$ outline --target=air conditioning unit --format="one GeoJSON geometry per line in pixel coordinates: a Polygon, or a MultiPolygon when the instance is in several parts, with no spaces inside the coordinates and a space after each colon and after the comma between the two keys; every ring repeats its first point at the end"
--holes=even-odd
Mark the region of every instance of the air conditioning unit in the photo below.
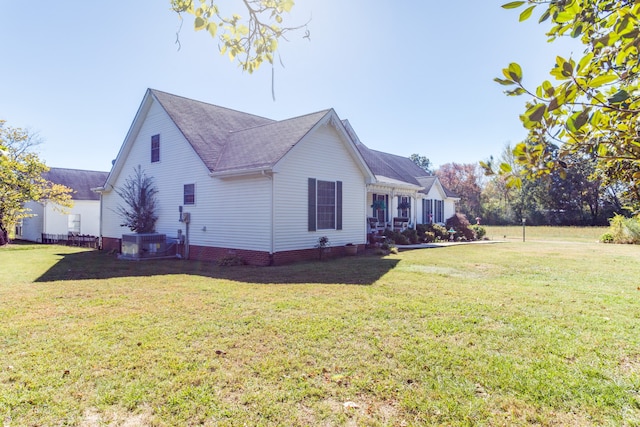
{"type": "Polygon", "coordinates": [[[166,249],[167,244],[166,243],[167,239],[165,234],[153,233],[146,233],[142,234],[126,234],[122,236],[122,241],[121,258],[136,259],[160,257],[167,256],[166,249]]]}

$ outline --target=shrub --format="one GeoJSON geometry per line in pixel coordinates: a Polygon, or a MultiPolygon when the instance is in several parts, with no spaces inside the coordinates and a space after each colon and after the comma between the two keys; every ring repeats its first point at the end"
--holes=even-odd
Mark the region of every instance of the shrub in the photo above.
{"type": "Polygon", "coordinates": [[[416,229],[409,229],[409,228],[402,231],[401,234],[408,239],[411,244],[415,244],[419,243],[419,241],[418,234],[416,229]]]}
{"type": "Polygon", "coordinates": [[[476,236],[477,239],[480,240],[484,238],[486,234],[486,229],[480,225],[474,224],[475,225],[471,225],[471,229],[475,232],[476,236]]]}
{"type": "Polygon", "coordinates": [[[245,261],[243,259],[236,255],[228,255],[217,260],[217,265],[222,267],[227,266],[238,266],[245,265],[245,261]]]}
{"type": "Polygon", "coordinates": [[[441,225],[437,224],[432,224],[430,228],[431,228],[431,230],[435,235],[436,240],[448,240],[449,234],[448,236],[447,228],[441,225]]]}
{"type": "Polygon", "coordinates": [[[455,238],[459,240],[476,240],[476,235],[465,215],[460,213],[456,213],[446,221],[446,228],[448,229],[452,228],[456,231],[455,238]]]}
{"type": "Polygon", "coordinates": [[[436,236],[434,232],[430,231],[425,231],[424,234],[424,242],[427,243],[431,243],[435,241],[436,240],[436,236]]]}
{"type": "Polygon", "coordinates": [[[384,236],[388,239],[387,240],[392,242],[398,245],[407,245],[411,243],[409,239],[403,234],[400,232],[388,229],[387,228],[384,232],[384,236]]]}
{"type": "Polygon", "coordinates": [[[610,221],[610,226],[607,234],[611,234],[613,243],[624,244],[640,244],[640,217],[628,218],[621,215],[615,215],[610,221]]]}
{"type": "Polygon", "coordinates": [[[614,237],[611,233],[607,232],[600,237],[600,241],[603,243],[614,243],[614,237]]]}
{"type": "Polygon", "coordinates": [[[134,175],[127,178],[123,186],[115,189],[116,193],[121,197],[127,206],[118,206],[116,212],[121,218],[123,222],[119,225],[128,227],[132,231],[138,233],[153,233],[155,230],[155,224],[158,218],[156,214],[157,206],[156,194],[159,192],[155,186],[153,178],[146,175],[139,164],[134,171],[134,175]]]}

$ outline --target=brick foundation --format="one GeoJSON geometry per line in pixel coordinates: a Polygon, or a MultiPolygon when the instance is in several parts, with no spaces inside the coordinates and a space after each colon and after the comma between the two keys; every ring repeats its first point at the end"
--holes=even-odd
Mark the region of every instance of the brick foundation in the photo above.
{"type": "MultiPolygon", "coordinates": [[[[278,252],[271,255],[268,252],[236,249],[190,245],[189,250],[189,260],[214,261],[229,256],[236,256],[242,259],[249,265],[259,266],[280,265],[303,261],[320,260],[319,250],[315,248],[299,250],[278,252]]],[[[102,237],[102,250],[121,252],[121,239],[116,238],[102,237]]],[[[345,256],[345,248],[341,246],[327,248],[322,255],[322,259],[327,259],[345,256]]],[[[365,249],[365,245],[358,245],[358,253],[362,253],[365,249]]],[[[185,253],[181,244],[176,251],[180,254],[185,253]]]]}

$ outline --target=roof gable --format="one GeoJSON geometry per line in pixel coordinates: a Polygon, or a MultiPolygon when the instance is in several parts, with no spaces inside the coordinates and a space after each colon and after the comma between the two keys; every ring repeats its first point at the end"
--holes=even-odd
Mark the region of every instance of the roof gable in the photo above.
{"type": "Polygon", "coordinates": [[[183,97],[156,90],[150,89],[151,94],[163,108],[210,171],[214,171],[217,164],[220,160],[230,133],[274,123],[273,120],[183,97]]]}
{"type": "Polygon", "coordinates": [[[217,173],[231,170],[241,170],[273,167],[288,152],[312,130],[314,126],[326,116],[331,110],[326,110],[282,121],[272,122],[264,125],[242,130],[229,132],[223,150],[214,169],[217,173]]]}
{"type": "Polygon", "coordinates": [[[72,197],[73,200],[99,200],[100,196],[91,189],[102,186],[105,182],[109,173],[105,172],[73,169],[57,168],[52,168],[47,172],[43,173],[43,178],[56,184],[63,185],[74,190],[72,197]]]}

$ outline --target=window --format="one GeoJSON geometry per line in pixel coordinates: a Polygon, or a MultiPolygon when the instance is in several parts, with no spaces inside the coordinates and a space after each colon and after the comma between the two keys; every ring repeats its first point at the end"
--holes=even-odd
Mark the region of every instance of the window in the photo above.
{"type": "Polygon", "coordinates": [[[431,224],[434,222],[433,207],[433,199],[423,199],[423,223],[426,224],[431,224]]]}
{"type": "Polygon", "coordinates": [[[373,216],[377,219],[379,223],[385,223],[387,220],[387,196],[382,194],[377,194],[379,195],[374,194],[373,197],[374,202],[373,211],[373,216]]]}
{"type": "Polygon", "coordinates": [[[79,214],[72,214],[68,215],[68,233],[77,234],[79,234],[81,230],[81,215],[79,214]]]}
{"type": "Polygon", "coordinates": [[[153,135],[151,138],[151,161],[152,163],[157,162],[159,162],[160,158],[160,136],[158,133],[157,135],[153,135]]]}
{"type": "Polygon", "coordinates": [[[186,205],[194,205],[195,203],[195,184],[186,184],[184,185],[183,194],[183,204],[186,205]]]}
{"type": "Polygon", "coordinates": [[[398,196],[398,216],[400,217],[409,218],[410,216],[410,209],[411,205],[410,202],[410,198],[406,196],[398,196]]]}
{"type": "Polygon", "coordinates": [[[323,181],[309,178],[308,187],[308,231],[314,231],[324,229],[331,229],[342,230],[342,181],[323,181]]]}
{"type": "Polygon", "coordinates": [[[317,181],[317,229],[331,229],[335,228],[336,200],[335,182],[321,181],[317,181]]]}
{"type": "Polygon", "coordinates": [[[444,223],[444,201],[442,200],[435,200],[435,205],[434,222],[439,223],[444,223]]]}

